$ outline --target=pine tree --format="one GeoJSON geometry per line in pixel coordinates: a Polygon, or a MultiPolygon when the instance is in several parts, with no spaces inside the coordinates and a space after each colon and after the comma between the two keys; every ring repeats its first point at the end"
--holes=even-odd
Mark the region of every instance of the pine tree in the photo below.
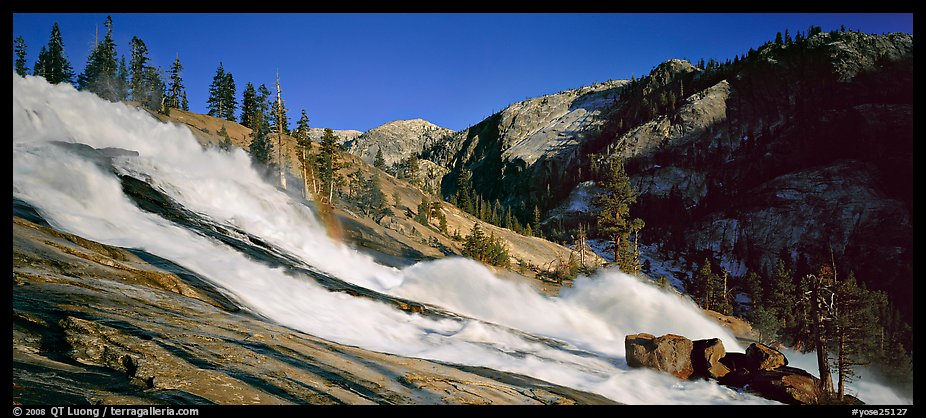
{"type": "Polygon", "coordinates": [[[463,255],[487,264],[504,267],[508,267],[510,263],[510,258],[508,250],[503,240],[494,236],[494,232],[486,237],[478,222],[475,223],[471,232],[464,240],[463,251],[463,255]]]}
{"type": "MultiPolygon", "coordinates": [[[[302,167],[303,179],[303,190],[305,199],[309,199],[317,191],[314,172],[315,162],[314,157],[311,153],[312,145],[310,138],[310,131],[309,120],[304,109],[302,109],[300,118],[297,123],[295,134],[299,151],[299,161],[302,167]],[[312,186],[310,190],[310,181],[312,186]]],[[[249,84],[252,94],[256,94],[253,90],[253,85],[249,84]]]]}
{"type": "MultiPolygon", "coordinates": [[[[265,103],[269,92],[264,85],[260,85],[260,89],[263,95],[258,97],[259,101],[259,106],[255,109],[251,117],[252,129],[251,136],[252,140],[249,146],[249,150],[253,161],[261,164],[264,170],[269,170],[273,169],[272,152],[273,148],[270,136],[270,130],[267,112],[265,103]]],[[[219,88],[224,77],[224,69],[220,74],[216,76],[219,81],[219,88]]],[[[216,103],[222,102],[221,101],[217,92],[216,97],[216,103]]]]}
{"type": "Polygon", "coordinates": [[[269,134],[269,124],[262,120],[257,120],[255,128],[251,134],[252,139],[249,147],[249,151],[251,155],[252,161],[261,164],[265,170],[272,169],[272,145],[269,134]]]}
{"type": "Polygon", "coordinates": [[[33,71],[33,75],[40,76],[44,76],[48,58],[47,46],[43,45],[40,50],[38,57],[34,65],[33,71]]]}
{"type": "Polygon", "coordinates": [[[810,323],[814,344],[813,348],[817,355],[820,383],[820,389],[826,394],[833,394],[833,388],[829,358],[829,323],[832,319],[833,307],[830,303],[833,295],[833,287],[835,280],[835,271],[824,263],[820,268],[819,273],[815,275],[809,274],[805,277],[810,290],[808,297],[809,312],[811,319],[810,323]]]}
{"type": "Polygon", "coordinates": [[[179,55],[178,53],[170,68],[170,73],[169,77],[170,81],[167,98],[167,106],[175,108],[183,109],[183,105],[182,100],[185,95],[185,87],[181,75],[183,67],[179,59],[179,55]]]}
{"type": "Polygon", "coordinates": [[[791,270],[787,266],[784,260],[779,259],[776,263],[770,282],[769,290],[764,299],[766,301],[765,305],[769,310],[773,312],[779,323],[781,329],[786,329],[794,324],[795,319],[794,310],[794,296],[795,292],[791,270]]]}
{"type": "Polygon", "coordinates": [[[73,84],[74,72],[64,53],[64,47],[62,38],[58,24],[55,22],[52,28],[49,43],[41,49],[33,70],[33,75],[44,77],[50,84],[57,84],[65,82],[73,84]]]}
{"type": "Polygon", "coordinates": [[[28,75],[28,70],[26,66],[26,57],[27,53],[26,44],[22,36],[17,36],[14,42],[14,52],[16,56],[15,65],[15,71],[18,75],[23,76],[28,75]]]}
{"type": "Polygon", "coordinates": [[[609,238],[611,248],[614,252],[615,260],[621,268],[633,266],[639,264],[637,255],[630,251],[629,238],[630,234],[636,232],[634,227],[642,228],[641,223],[630,218],[630,206],[636,202],[637,196],[624,169],[622,158],[618,157],[616,161],[612,162],[604,174],[604,179],[600,182],[604,191],[595,197],[595,203],[600,209],[597,219],[598,231],[609,238]]]}
{"type": "Polygon", "coordinates": [[[380,179],[378,173],[374,173],[371,177],[368,183],[367,190],[370,202],[370,214],[373,220],[378,223],[386,216],[393,216],[394,214],[391,208],[389,207],[387,199],[380,186],[380,179]]]}
{"type": "Polygon", "coordinates": [[[260,119],[263,123],[267,123],[269,131],[270,122],[273,118],[270,108],[271,99],[270,92],[266,85],[262,84],[257,88],[257,101],[258,105],[255,110],[255,115],[259,114],[260,119]]]}
{"type": "Polygon", "coordinates": [[[256,90],[254,86],[251,82],[248,82],[245,87],[243,93],[241,105],[241,116],[240,121],[242,125],[251,129],[254,129],[254,121],[256,113],[259,109],[258,99],[256,90]]]}
{"type": "Polygon", "coordinates": [[[219,136],[223,138],[218,144],[220,149],[224,151],[229,151],[233,148],[233,144],[225,126],[226,125],[222,125],[221,129],[217,132],[219,136]]]}
{"type": "Polygon", "coordinates": [[[540,236],[540,231],[541,213],[538,206],[535,205],[533,213],[533,233],[529,235],[535,234],[540,236]]]}
{"type": "MultiPolygon", "coordinates": [[[[221,86],[221,95],[224,106],[224,110],[221,116],[224,119],[230,121],[235,121],[235,113],[237,106],[235,95],[236,95],[236,87],[233,76],[231,72],[225,72],[221,86]]],[[[273,120],[268,118],[268,121],[273,120]]]]}
{"type": "Polygon", "coordinates": [[[464,171],[458,174],[456,196],[458,204],[457,206],[464,211],[471,214],[475,214],[474,192],[472,186],[471,179],[471,175],[468,171],[464,171]]]}
{"type": "Polygon", "coordinates": [[[764,306],[763,296],[764,290],[760,276],[755,271],[749,271],[746,275],[744,280],[746,293],[750,296],[752,302],[751,305],[752,310],[758,309],[760,307],[764,306]]]}
{"type": "Polygon", "coordinates": [[[97,43],[90,55],[84,71],[78,78],[78,89],[87,90],[107,100],[114,101],[120,100],[121,90],[118,79],[118,69],[116,59],[116,45],[112,38],[112,19],[108,16],[105,23],[106,34],[102,42],[97,43]]]}
{"type": "Polygon", "coordinates": [[[720,292],[718,292],[718,276],[712,272],[711,263],[710,258],[705,259],[698,271],[695,280],[695,296],[698,301],[700,306],[704,309],[713,310],[717,311],[718,302],[717,297],[720,292]]]}
{"type": "Polygon", "coordinates": [[[141,89],[137,91],[133,89],[133,93],[134,99],[139,101],[143,107],[152,110],[157,110],[165,114],[169,112],[165,106],[165,85],[160,67],[156,68],[151,66],[147,66],[140,78],[142,84],[138,87],[141,89]]]}
{"type": "Polygon", "coordinates": [[[279,76],[277,76],[276,84],[278,93],[277,100],[273,101],[271,105],[271,113],[275,116],[271,121],[271,127],[272,131],[277,133],[281,132],[287,134],[289,133],[289,120],[287,114],[288,110],[285,105],[285,101],[282,99],[281,90],[279,82],[279,76]]]}
{"type": "Polygon", "coordinates": [[[479,260],[481,255],[485,253],[485,245],[486,237],[481,228],[478,222],[476,222],[473,227],[470,234],[465,238],[462,255],[479,260]]]}
{"type": "Polygon", "coordinates": [[[116,88],[117,100],[125,100],[129,95],[130,81],[130,73],[123,54],[120,58],[119,67],[117,73],[117,79],[116,88]]]}
{"type": "Polygon", "coordinates": [[[840,281],[835,285],[835,309],[836,313],[833,323],[833,327],[837,355],[833,362],[838,374],[838,381],[836,393],[838,399],[843,401],[845,392],[845,385],[855,379],[854,366],[870,364],[874,353],[878,353],[878,344],[880,332],[878,304],[886,304],[886,295],[881,292],[868,291],[864,284],[859,285],[854,274],[850,272],[847,278],[840,281]]]}
{"type": "Polygon", "coordinates": [[[423,225],[428,226],[430,219],[430,203],[425,195],[423,196],[421,201],[418,206],[417,214],[416,215],[415,220],[423,225]]]}
{"type": "Polygon", "coordinates": [[[439,213],[439,229],[444,235],[448,234],[448,228],[446,216],[442,213],[439,213]]]}
{"type": "Polygon", "coordinates": [[[150,67],[148,64],[149,59],[147,47],[143,41],[134,35],[130,42],[131,48],[131,59],[130,63],[131,77],[131,87],[133,100],[141,102],[145,102],[148,97],[148,93],[147,88],[149,83],[147,79],[150,67]]]}
{"type": "Polygon", "coordinates": [[[332,203],[334,186],[338,178],[337,172],[341,167],[338,154],[339,149],[338,138],[330,128],[325,128],[321,139],[320,150],[317,161],[319,182],[322,191],[327,191],[329,204],[332,203]]]}
{"type": "MultiPolygon", "coordinates": [[[[209,96],[207,100],[207,105],[208,115],[219,118],[224,118],[227,113],[228,107],[225,95],[227,87],[226,83],[227,81],[225,70],[221,62],[216,71],[209,89],[209,96]]],[[[253,125],[251,128],[254,129],[253,125]]]]}
{"type": "Polygon", "coordinates": [[[416,187],[420,187],[420,180],[418,175],[419,167],[419,158],[417,154],[413,153],[407,159],[404,164],[404,178],[410,179],[410,183],[416,186],[416,187]]]}
{"type": "Polygon", "coordinates": [[[385,161],[383,156],[381,147],[378,149],[374,159],[374,167],[378,168],[385,171],[386,165],[385,161]]]}

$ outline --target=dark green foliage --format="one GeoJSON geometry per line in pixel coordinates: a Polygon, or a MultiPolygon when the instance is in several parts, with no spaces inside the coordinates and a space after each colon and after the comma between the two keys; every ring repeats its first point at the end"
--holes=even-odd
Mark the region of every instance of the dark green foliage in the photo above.
{"type": "Polygon", "coordinates": [[[407,158],[394,166],[392,171],[396,174],[395,177],[399,179],[404,179],[408,181],[413,185],[417,187],[421,187],[421,180],[418,174],[420,169],[419,164],[419,158],[417,154],[413,153],[407,158]]]}
{"type": "MultiPolygon", "coordinates": [[[[300,118],[297,122],[297,125],[294,134],[296,138],[298,151],[297,155],[303,172],[303,191],[305,199],[309,199],[313,193],[317,193],[315,188],[317,185],[314,180],[314,172],[316,164],[315,159],[315,155],[311,151],[313,145],[310,136],[310,131],[309,120],[304,109],[302,109],[300,118]]],[[[253,90],[253,85],[249,84],[252,94],[256,94],[253,90]]]]}
{"type": "Polygon", "coordinates": [[[237,103],[235,98],[236,92],[236,88],[232,73],[230,72],[226,72],[222,86],[222,98],[224,109],[224,114],[221,116],[226,120],[231,121],[235,121],[235,111],[237,107],[237,103]]]}
{"type": "Polygon", "coordinates": [[[285,134],[289,134],[289,120],[287,115],[288,111],[285,104],[285,100],[282,99],[282,94],[279,94],[278,99],[271,99],[270,107],[270,111],[273,116],[270,120],[271,122],[271,128],[272,132],[277,133],[281,132],[285,134]]]}
{"type": "Polygon", "coordinates": [[[229,151],[233,148],[233,144],[225,126],[223,125],[219,131],[218,130],[218,135],[222,137],[222,139],[218,144],[219,148],[224,151],[229,151]]]}
{"type": "Polygon", "coordinates": [[[787,266],[784,260],[779,259],[776,264],[770,280],[769,290],[764,299],[766,308],[778,319],[779,327],[785,330],[795,326],[796,317],[795,312],[795,288],[791,270],[787,266]]]}
{"type": "Polygon", "coordinates": [[[759,334],[761,342],[768,344],[778,341],[781,331],[781,326],[779,321],[774,312],[762,306],[758,306],[750,311],[750,319],[753,329],[759,334]]]}
{"type": "Polygon", "coordinates": [[[375,156],[373,165],[375,167],[385,171],[386,167],[386,164],[382,153],[382,149],[380,148],[379,147],[375,156]]]}
{"type": "Polygon", "coordinates": [[[130,63],[132,96],[134,100],[141,102],[145,100],[147,95],[147,86],[148,82],[147,78],[149,65],[148,64],[149,59],[147,45],[139,38],[134,35],[130,42],[131,50],[131,59],[130,63]]]}
{"type": "Polygon", "coordinates": [[[637,252],[630,242],[630,236],[640,231],[643,227],[643,221],[638,218],[630,218],[630,207],[637,201],[637,194],[630,183],[629,177],[624,169],[623,160],[619,157],[609,164],[599,185],[605,190],[595,197],[595,205],[600,209],[596,220],[598,229],[598,233],[608,238],[610,242],[610,248],[614,253],[616,262],[623,271],[632,273],[640,271],[639,258],[637,252]]]}
{"type": "Polygon", "coordinates": [[[184,103],[186,95],[181,74],[183,68],[178,55],[170,68],[170,73],[169,78],[170,82],[166,99],[166,106],[169,107],[178,108],[187,111],[188,109],[188,104],[184,103]]]}
{"type": "Polygon", "coordinates": [[[702,308],[725,314],[731,314],[732,308],[726,296],[726,290],[724,286],[723,276],[712,272],[712,261],[706,257],[701,266],[694,276],[692,286],[693,295],[702,308]]]}
{"type": "Polygon", "coordinates": [[[463,255],[487,264],[507,268],[510,264],[510,258],[507,247],[502,239],[495,237],[493,232],[488,236],[485,235],[478,223],[475,223],[471,233],[465,239],[463,247],[463,255]]]}
{"type": "Polygon", "coordinates": [[[548,271],[542,271],[540,275],[553,281],[560,284],[567,280],[575,280],[581,268],[574,252],[570,252],[568,260],[563,260],[562,258],[558,258],[552,266],[552,270],[548,271]]]}
{"type": "Polygon", "coordinates": [[[431,207],[429,202],[426,196],[423,196],[421,202],[419,203],[417,212],[415,218],[415,220],[423,225],[428,226],[430,219],[431,207]]]}
{"type": "Polygon", "coordinates": [[[14,42],[14,52],[16,56],[14,66],[14,70],[18,75],[23,76],[28,75],[28,70],[26,66],[26,55],[27,53],[26,44],[22,36],[17,36],[14,42]]]}
{"type": "Polygon", "coordinates": [[[473,214],[475,211],[475,192],[470,181],[471,177],[467,171],[457,177],[458,184],[456,190],[456,195],[457,206],[465,212],[473,214]]]}
{"type": "Polygon", "coordinates": [[[162,72],[160,68],[148,67],[145,76],[145,93],[141,101],[142,105],[147,108],[153,110],[157,110],[165,114],[169,114],[169,109],[164,105],[166,104],[164,95],[166,88],[162,76],[162,72]]]}
{"type": "Polygon", "coordinates": [[[241,106],[241,114],[240,123],[244,126],[253,129],[254,125],[255,114],[259,111],[260,107],[258,103],[258,99],[256,90],[254,86],[251,82],[248,82],[244,88],[241,106]]]}
{"type": "Polygon", "coordinates": [[[304,109],[301,110],[300,118],[297,122],[296,128],[294,134],[298,140],[309,141],[309,133],[310,131],[309,120],[306,113],[304,109]]]}
{"type": "Polygon", "coordinates": [[[207,100],[208,115],[231,121],[236,121],[234,116],[237,105],[235,97],[236,89],[233,77],[230,72],[226,72],[221,61],[209,89],[209,96],[207,100]]]}
{"type": "MultiPolygon", "coordinates": [[[[273,169],[272,155],[273,147],[270,138],[270,127],[265,109],[259,106],[252,112],[250,120],[252,124],[251,141],[249,149],[253,161],[259,163],[269,172],[273,169]]],[[[219,65],[222,72],[221,76],[217,75],[219,80],[224,79],[224,71],[219,65]]],[[[269,94],[265,86],[261,85],[262,91],[269,94]]],[[[259,103],[267,103],[263,97],[259,103]]]]}
{"type": "Polygon", "coordinates": [[[839,379],[837,395],[840,400],[844,395],[845,384],[855,379],[854,366],[870,364],[879,352],[879,340],[881,329],[879,322],[879,306],[887,303],[887,296],[882,292],[870,292],[864,284],[859,285],[854,274],[850,273],[847,278],[839,281],[834,285],[835,297],[835,313],[831,326],[834,335],[832,339],[836,347],[836,354],[832,365],[838,371],[839,379]]]}
{"type": "Polygon", "coordinates": [[[762,280],[758,273],[754,271],[749,271],[746,275],[744,280],[746,293],[750,296],[753,309],[764,306],[764,288],[762,284],[762,280]]]}
{"type": "Polygon", "coordinates": [[[388,204],[387,198],[380,188],[380,179],[376,173],[369,178],[365,180],[359,170],[351,174],[351,187],[352,191],[350,201],[366,216],[372,219],[376,222],[380,222],[384,216],[392,216],[393,212],[388,204]]]}
{"type": "Polygon", "coordinates": [[[341,167],[341,163],[339,157],[340,146],[337,141],[339,137],[329,128],[325,128],[321,139],[320,150],[316,160],[318,178],[320,190],[324,193],[327,192],[328,202],[330,203],[333,198],[333,192],[335,184],[338,180],[338,171],[341,167]]]}
{"type": "Polygon", "coordinates": [[[130,80],[130,73],[124,55],[121,55],[117,75],[116,85],[117,99],[121,101],[129,97],[130,80]]]}
{"type": "Polygon", "coordinates": [[[120,83],[116,59],[116,45],[112,38],[112,19],[108,16],[105,23],[106,34],[103,40],[96,45],[89,57],[83,73],[78,76],[78,88],[82,90],[88,90],[107,100],[116,101],[123,97],[122,92],[123,87],[120,83]]]}
{"type": "Polygon", "coordinates": [[[269,125],[262,120],[257,122],[257,128],[252,131],[251,135],[252,139],[249,147],[249,151],[253,162],[259,163],[269,172],[273,168],[272,153],[272,144],[269,135],[269,125]]]}
{"type": "Polygon", "coordinates": [[[44,77],[50,84],[57,84],[65,82],[73,84],[74,72],[64,53],[64,49],[63,42],[58,24],[55,22],[52,28],[49,43],[41,49],[33,70],[33,75],[44,77]]]}
{"type": "Polygon", "coordinates": [[[148,50],[146,45],[141,39],[133,36],[130,42],[131,48],[131,59],[129,68],[131,75],[131,95],[133,100],[137,101],[144,107],[151,110],[157,110],[166,113],[170,110],[166,106],[165,97],[165,84],[162,78],[160,68],[155,68],[149,64],[148,50]]]}
{"type": "Polygon", "coordinates": [[[540,225],[541,219],[541,213],[539,207],[536,205],[534,206],[532,222],[533,228],[533,233],[526,235],[533,235],[535,234],[539,236],[541,235],[540,225]]]}
{"type": "Polygon", "coordinates": [[[443,212],[438,212],[437,216],[439,221],[439,229],[443,234],[447,235],[448,233],[448,228],[446,215],[443,214],[443,212]]]}

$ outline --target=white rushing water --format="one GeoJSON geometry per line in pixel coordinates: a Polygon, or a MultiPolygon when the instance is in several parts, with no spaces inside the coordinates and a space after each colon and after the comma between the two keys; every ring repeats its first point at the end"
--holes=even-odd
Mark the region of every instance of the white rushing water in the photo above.
{"type": "Polygon", "coordinates": [[[421,263],[400,270],[376,264],[372,259],[328,238],[309,208],[261,180],[244,151],[226,152],[203,149],[186,127],[162,123],[141,110],[103,100],[69,86],[53,86],[36,77],[13,75],[13,196],[32,204],[54,227],[111,245],[138,248],[172,261],[210,280],[248,308],[284,325],[337,342],[383,352],[514,372],[601,395],[625,403],[772,403],[707,381],[680,381],[667,374],[628,368],[624,358],[624,336],[631,333],[678,334],[694,339],[720,337],[728,351],[743,351],[729,332],[701,314],[693,304],[615,270],[581,278],[558,298],[541,295],[526,285],[498,279],[481,264],[457,258],[421,263]],[[140,155],[114,158],[114,168],[147,181],[185,207],[215,222],[235,226],[299,257],[304,262],[335,277],[380,292],[439,306],[471,319],[435,319],[403,312],[381,302],[328,291],[308,278],[294,277],[255,261],[216,240],[206,238],[136,207],[123,193],[118,177],[73,153],[52,145],[50,141],[83,143],[96,148],[114,147],[137,151],[140,155]],[[508,328],[566,343],[568,351],[513,332],[508,328]]]}

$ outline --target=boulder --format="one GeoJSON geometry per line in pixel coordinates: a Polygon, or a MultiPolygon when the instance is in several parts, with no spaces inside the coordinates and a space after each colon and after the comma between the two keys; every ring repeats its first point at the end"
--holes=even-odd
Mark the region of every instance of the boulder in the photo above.
{"type": "Polygon", "coordinates": [[[781,352],[761,343],[752,343],[746,350],[745,354],[746,358],[746,367],[751,370],[756,371],[760,370],[771,371],[788,364],[788,360],[781,352]]]}
{"type": "Polygon", "coordinates": [[[699,377],[715,379],[720,379],[732,370],[719,361],[725,356],[725,350],[722,341],[716,338],[693,341],[693,347],[691,357],[692,366],[694,371],[694,376],[699,377]]]}
{"type": "Polygon", "coordinates": [[[655,337],[650,334],[643,333],[625,336],[625,345],[627,362],[630,367],[646,367],[670,373],[681,379],[688,379],[693,373],[691,357],[694,342],[684,337],[672,334],[667,334],[660,337],[655,337]]]}
{"type": "Polygon", "coordinates": [[[771,370],[759,370],[754,373],[752,379],[746,387],[747,391],[766,398],[788,404],[818,404],[825,403],[827,399],[820,387],[820,380],[802,369],[786,366],[782,366],[771,370]]]}

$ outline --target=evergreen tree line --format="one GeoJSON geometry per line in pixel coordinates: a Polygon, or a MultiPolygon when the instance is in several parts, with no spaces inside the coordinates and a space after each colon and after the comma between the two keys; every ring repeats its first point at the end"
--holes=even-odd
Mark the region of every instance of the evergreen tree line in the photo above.
{"type": "Polygon", "coordinates": [[[535,236],[543,238],[541,227],[542,214],[539,207],[535,205],[528,222],[522,219],[518,210],[512,211],[512,207],[503,205],[497,199],[493,202],[488,201],[475,191],[471,179],[471,174],[467,171],[463,171],[457,178],[456,192],[447,199],[449,203],[487,223],[508,229],[525,236],[535,236]]]}
{"type": "MultiPolygon", "coordinates": [[[[121,54],[117,63],[116,43],[113,39],[113,23],[111,17],[107,17],[104,25],[106,32],[103,39],[96,43],[88,58],[83,72],[76,76],[65,55],[63,39],[57,21],[53,25],[48,45],[43,46],[32,69],[32,75],[44,77],[48,82],[54,84],[65,83],[74,84],[79,90],[92,92],[100,97],[111,101],[132,100],[139,102],[145,108],[168,114],[171,107],[188,110],[188,104],[182,78],[182,66],[179,60],[179,53],[170,68],[168,76],[169,83],[165,83],[162,70],[150,64],[147,46],[140,38],[134,36],[130,42],[130,61],[127,65],[125,56],[121,54]]],[[[20,35],[14,42],[15,61],[14,68],[17,74],[24,76],[29,73],[26,63],[27,46],[20,35]]]]}

